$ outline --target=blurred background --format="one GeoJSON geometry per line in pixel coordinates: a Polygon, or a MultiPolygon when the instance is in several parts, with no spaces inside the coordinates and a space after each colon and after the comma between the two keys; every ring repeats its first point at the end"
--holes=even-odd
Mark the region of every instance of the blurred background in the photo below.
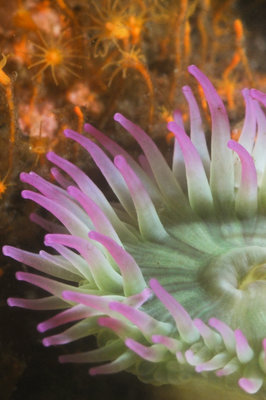
{"type": "MultiPolygon", "coordinates": [[[[20,192],[24,186],[19,180],[19,172],[32,170],[51,180],[49,163],[44,156],[50,149],[78,165],[107,193],[109,189],[87,154],[64,137],[63,130],[68,127],[81,133],[84,122],[89,122],[109,135],[134,155],[139,154],[132,139],[113,120],[113,113],[121,112],[148,132],[170,160],[173,136],[165,127],[175,109],[183,112],[185,127],[188,122],[188,111],[181,91],[182,85],[191,84],[201,106],[207,134],[209,118],[207,107],[200,89],[187,72],[187,65],[195,64],[205,72],[216,87],[228,110],[232,128],[232,137],[237,139],[244,114],[244,105],[240,90],[245,87],[254,87],[261,90],[266,90],[266,4],[264,0],[121,0],[0,0],[0,95],[0,242],[37,252],[42,248],[43,230],[29,221],[29,215],[37,210],[37,206],[21,199],[20,192]]],[[[150,400],[163,396],[161,391],[138,381],[135,377],[125,373],[112,376],[89,377],[87,365],[61,365],[56,361],[59,354],[93,348],[94,339],[86,339],[62,348],[44,348],[41,343],[41,336],[36,330],[36,325],[52,314],[9,308],[6,304],[7,297],[33,297],[41,291],[25,284],[16,284],[15,270],[26,268],[1,255],[0,272],[0,396],[2,400],[43,400],[84,400],[88,399],[131,400],[141,397],[150,400]]]]}

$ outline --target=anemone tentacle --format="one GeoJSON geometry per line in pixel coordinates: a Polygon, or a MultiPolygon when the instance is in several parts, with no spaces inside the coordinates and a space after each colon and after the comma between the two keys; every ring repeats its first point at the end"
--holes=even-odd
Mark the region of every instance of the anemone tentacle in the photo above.
{"type": "Polygon", "coordinates": [[[34,214],[31,219],[49,230],[44,242],[53,252],[41,251],[39,255],[4,245],[4,254],[46,275],[41,276],[31,272],[18,272],[17,278],[44,289],[50,296],[38,299],[8,298],[8,305],[39,310],[58,310],[57,314],[38,324],[39,332],[53,331],[43,341],[44,346],[61,345],[72,342],[89,335],[97,335],[99,349],[61,356],[59,362],[102,363],[90,369],[92,375],[113,373],[123,370],[135,373],[142,381],[157,384],[179,384],[185,380],[208,377],[216,385],[228,384],[250,394],[266,391],[266,160],[264,156],[266,117],[261,105],[266,106],[266,95],[256,89],[242,91],[247,111],[239,141],[231,141],[229,120],[223,102],[206,76],[195,66],[190,66],[189,71],[203,88],[210,110],[212,125],[211,145],[209,151],[197,102],[190,88],[185,85],[183,92],[188,103],[190,118],[190,136],[186,134],[179,111],[168,127],[175,133],[173,164],[170,168],[157,146],[145,132],[119,113],[114,117],[135,139],[143,153],[137,161],[111,139],[89,124],[84,129],[99,142],[102,148],[89,139],[70,130],[65,130],[65,135],[85,148],[89,153],[108,183],[118,201],[111,204],[93,181],[75,165],[50,152],[46,157],[55,165],[51,171],[58,185],[48,182],[34,173],[21,173],[21,180],[33,186],[38,192],[27,190],[22,193],[23,197],[39,204],[57,218],[61,224],[47,222],[34,214]]]}

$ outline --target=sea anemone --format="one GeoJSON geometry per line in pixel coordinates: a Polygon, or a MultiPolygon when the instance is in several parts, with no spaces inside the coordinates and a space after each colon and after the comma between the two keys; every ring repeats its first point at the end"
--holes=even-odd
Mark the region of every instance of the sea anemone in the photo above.
{"type": "Polygon", "coordinates": [[[116,202],[109,202],[102,192],[84,172],[68,161],[51,152],[46,157],[65,173],[54,167],[50,170],[58,185],[50,183],[33,172],[21,174],[21,180],[35,187],[40,193],[28,190],[22,192],[23,198],[32,200],[53,214],[63,225],[55,224],[33,214],[32,219],[51,232],[45,236],[44,243],[53,249],[51,254],[45,251],[36,254],[9,246],[3,248],[4,254],[43,273],[17,272],[16,278],[39,287],[51,294],[47,297],[36,299],[8,298],[8,305],[38,310],[60,310],[56,315],[38,325],[38,332],[45,332],[72,322],[62,333],[55,333],[42,339],[44,346],[63,345],[94,334],[97,338],[99,349],[60,356],[60,363],[101,363],[89,369],[90,375],[114,373],[125,370],[137,375],[142,381],[158,385],[165,384],[177,384],[192,380],[231,389],[235,400],[239,393],[265,393],[266,355],[266,198],[265,140],[266,118],[259,104],[266,105],[266,95],[256,90],[243,89],[246,110],[244,124],[238,141],[230,140],[229,120],[223,103],[208,78],[195,66],[190,66],[189,71],[202,87],[210,110],[212,125],[210,151],[206,141],[199,109],[190,87],[184,86],[183,92],[188,103],[190,116],[190,138],[185,132],[178,111],[167,127],[175,134],[172,169],[151,138],[140,128],[120,114],[115,114],[114,119],[134,137],[143,152],[137,162],[121,147],[89,124],[85,124],[85,131],[95,138],[114,160],[113,162],[95,142],[69,129],[65,130],[65,136],[75,141],[86,149],[100,170],[116,197],[116,202]]]}

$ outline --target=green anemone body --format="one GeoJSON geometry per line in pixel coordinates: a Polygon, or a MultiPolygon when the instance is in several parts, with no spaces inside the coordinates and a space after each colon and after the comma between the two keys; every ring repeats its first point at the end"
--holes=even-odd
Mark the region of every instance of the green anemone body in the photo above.
{"type": "Polygon", "coordinates": [[[95,184],[77,167],[53,153],[48,153],[47,158],[68,175],[68,179],[55,168],[52,173],[59,186],[49,183],[34,173],[22,174],[21,179],[35,187],[40,192],[24,191],[23,197],[34,201],[53,214],[64,227],[48,223],[36,215],[31,219],[53,232],[45,236],[45,245],[53,248],[53,253],[41,251],[38,255],[8,246],[4,247],[3,253],[51,277],[24,272],[17,273],[17,278],[40,287],[51,295],[36,300],[9,298],[9,305],[40,310],[49,309],[60,310],[54,316],[38,325],[38,331],[43,332],[71,323],[62,333],[55,332],[42,340],[45,346],[67,344],[90,335],[97,335],[98,349],[60,356],[60,362],[101,363],[89,370],[91,374],[109,374],[125,370],[136,374],[142,381],[156,385],[177,385],[178,400],[189,399],[196,392],[197,399],[244,399],[252,395],[262,399],[266,394],[266,160],[264,153],[266,146],[266,117],[258,102],[266,106],[266,96],[259,91],[244,89],[243,94],[246,105],[246,115],[239,141],[230,140],[230,126],[226,111],[221,99],[205,75],[192,65],[189,70],[203,88],[210,110],[212,125],[210,151],[207,145],[198,106],[190,88],[185,86],[183,91],[189,106],[191,131],[189,137],[185,132],[178,111],[168,127],[175,135],[172,167],[170,167],[151,138],[119,113],[114,117],[137,141],[143,152],[138,163],[117,144],[90,125],[85,124],[85,130],[96,139],[114,159],[114,163],[95,142],[70,130],[65,130],[65,135],[79,143],[89,152],[117,198],[117,202],[111,204],[95,184]]]}

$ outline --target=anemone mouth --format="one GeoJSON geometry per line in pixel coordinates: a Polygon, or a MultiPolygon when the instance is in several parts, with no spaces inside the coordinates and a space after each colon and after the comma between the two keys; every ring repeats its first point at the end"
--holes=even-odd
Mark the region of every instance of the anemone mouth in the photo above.
{"type": "MultiPolygon", "coordinates": [[[[214,315],[235,329],[242,329],[251,343],[256,345],[262,341],[265,335],[264,326],[266,283],[266,239],[261,235],[260,228],[263,218],[261,218],[256,231],[256,224],[252,221],[232,219],[229,232],[225,233],[225,228],[217,222],[214,227],[213,219],[209,225],[196,221],[187,225],[185,229],[177,223],[175,227],[168,230],[165,224],[166,231],[171,233],[168,239],[161,243],[155,242],[140,242],[136,245],[126,244],[127,249],[138,263],[146,281],[152,278],[158,279],[162,286],[188,311],[191,316],[201,318],[206,322],[214,315]],[[253,226],[251,234],[246,232],[246,226],[253,226]]],[[[161,302],[155,298],[144,304],[144,309],[152,316],[162,321],[169,321],[169,315],[165,315],[165,310],[161,302]]]]}
{"type": "Polygon", "coordinates": [[[113,162],[94,141],[68,129],[64,135],[86,148],[117,198],[117,205],[111,205],[98,187],[77,167],[53,153],[48,153],[47,158],[68,175],[68,179],[55,167],[51,171],[58,185],[46,181],[32,172],[21,174],[21,180],[33,186],[38,192],[28,190],[22,191],[22,196],[35,202],[50,212],[59,220],[60,224],[52,224],[35,215],[31,218],[49,231],[43,243],[57,253],[51,254],[45,251],[35,254],[8,246],[4,246],[3,253],[51,277],[24,272],[17,273],[17,278],[44,289],[50,296],[34,300],[9,298],[9,305],[41,310],[49,309],[62,310],[37,326],[41,333],[70,323],[74,324],[60,333],[51,334],[42,340],[45,346],[66,344],[90,335],[97,335],[99,348],[92,351],[61,356],[60,362],[105,363],[90,370],[91,375],[129,370],[146,382],[161,384],[168,383],[177,384],[200,373],[212,373],[214,379],[224,377],[249,393],[255,393],[265,384],[266,364],[266,325],[265,294],[266,236],[265,232],[266,188],[266,166],[262,148],[266,146],[265,126],[266,118],[256,99],[265,101],[265,94],[243,90],[246,106],[246,116],[239,142],[230,140],[230,127],[224,105],[207,77],[193,65],[189,70],[202,86],[210,109],[212,124],[211,155],[207,146],[198,106],[190,88],[182,88],[189,106],[191,125],[190,138],[185,131],[178,112],[168,126],[175,136],[172,168],[166,161],[155,144],[147,134],[120,114],[113,116],[137,141],[143,152],[138,163],[122,148],[89,124],[85,124],[85,130],[96,139],[114,159],[113,162]]]}
{"type": "MultiPolygon", "coordinates": [[[[217,259],[207,267],[208,271],[207,273],[212,270],[217,277],[217,286],[213,289],[218,290],[219,282],[219,275],[221,275],[222,287],[227,283],[230,285],[227,289],[244,290],[248,288],[249,284],[255,283],[257,281],[264,281],[265,277],[265,272],[263,272],[266,256],[266,250],[264,246],[257,246],[256,241],[251,244],[247,243],[237,247],[236,246],[226,252],[222,255],[217,257],[217,259]]],[[[214,279],[209,284],[215,285],[214,279]]]]}
{"type": "Polygon", "coordinates": [[[248,291],[259,289],[260,285],[265,285],[266,275],[266,251],[265,247],[257,246],[255,245],[251,246],[246,246],[232,249],[221,255],[214,258],[200,273],[200,280],[206,289],[215,299],[225,295],[231,295],[231,299],[235,298],[243,298],[248,291]]]}

